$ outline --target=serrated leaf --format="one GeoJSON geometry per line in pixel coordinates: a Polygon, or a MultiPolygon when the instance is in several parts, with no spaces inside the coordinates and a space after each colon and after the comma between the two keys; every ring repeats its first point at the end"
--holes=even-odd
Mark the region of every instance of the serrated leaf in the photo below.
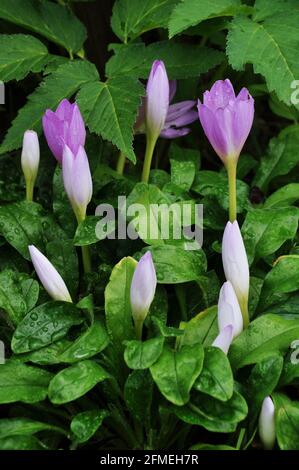
{"type": "Polygon", "coordinates": [[[34,37],[21,34],[16,34],[12,35],[0,35],[0,48],[1,52],[0,61],[0,80],[7,82],[14,79],[19,80],[23,79],[29,72],[38,72],[42,70],[49,59],[48,51],[44,44],[34,37]]]}
{"type": "Polygon", "coordinates": [[[172,41],[161,41],[146,46],[142,43],[119,46],[115,51],[115,55],[107,62],[106,69],[107,76],[112,77],[119,75],[124,75],[147,79],[153,62],[158,58],[164,61],[169,79],[179,79],[191,77],[197,77],[219,64],[223,61],[225,57],[223,53],[211,48],[186,44],[176,43],[172,41]]]}
{"type": "Polygon", "coordinates": [[[152,29],[163,27],[167,26],[169,16],[173,8],[177,2],[177,0],[143,0],[141,3],[140,0],[117,0],[114,5],[113,10],[113,14],[111,20],[111,25],[114,32],[123,42],[127,43],[129,39],[133,39],[137,37],[141,34],[152,29]]]}
{"type": "Polygon", "coordinates": [[[2,154],[20,147],[22,143],[23,134],[28,129],[32,129],[41,132],[41,118],[47,108],[53,109],[57,107],[60,101],[64,98],[70,98],[84,84],[88,82],[98,80],[98,73],[94,65],[87,61],[76,60],[78,61],[71,61],[58,67],[56,71],[49,75],[29,97],[25,106],[19,110],[17,117],[13,120],[12,125],[8,131],[2,144],[0,150],[0,154],[2,154]]]}
{"type": "Polygon", "coordinates": [[[138,109],[141,103],[141,97],[144,92],[142,85],[137,80],[127,77],[118,77],[104,83],[102,82],[90,83],[83,86],[77,96],[77,100],[86,122],[91,132],[94,132],[113,143],[134,163],[137,161],[132,147],[133,135],[133,127],[136,120],[138,109]]]}
{"type": "Polygon", "coordinates": [[[245,63],[252,63],[255,73],[259,73],[265,77],[269,91],[275,91],[279,99],[290,106],[291,92],[291,83],[299,77],[299,69],[298,50],[299,44],[298,31],[299,11],[291,9],[269,16],[263,21],[259,23],[245,17],[237,17],[233,19],[228,36],[227,45],[227,53],[231,66],[236,70],[243,70],[245,63]]]}
{"type": "Polygon", "coordinates": [[[210,18],[214,18],[220,16],[225,16],[235,14],[240,3],[240,0],[201,0],[199,3],[198,0],[181,0],[173,10],[170,17],[169,24],[169,36],[170,38],[190,27],[196,25],[202,21],[210,18]]]}
{"type": "Polygon", "coordinates": [[[37,6],[36,0],[1,0],[0,5],[0,18],[18,25],[41,35],[47,38],[55,43],[64,47],[69,51],[76,52],[81,48],[83,43],[86,38],[86,31],[83,25],[69,9],[49,1],[43,0],[39,1],[37,6]]]}

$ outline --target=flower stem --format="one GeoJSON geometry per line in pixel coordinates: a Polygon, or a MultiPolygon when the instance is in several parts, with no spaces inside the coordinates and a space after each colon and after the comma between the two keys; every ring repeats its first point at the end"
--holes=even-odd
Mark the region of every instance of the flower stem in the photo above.
{"type": "Polygon", "coordinates": [[[229,218],[230,222],[234,222],[236,220],[237,216],[237,210],[236,189],[236,176],[237,162],[235,158],[228,158],[226,166],[228,175],[229,193],[229,218]]]}
{"type": "Polygon", "coordinates": [[[143,323],[143,321],[141,320],[135,320],[135,330],[137,339],[140,341],[142,340],[143,323]]]}
{"type": "Polygon", "coordinates": [[[239,302],[241,311],[243,318],[243,323],[244,329],[248,327],[249,323],[249,319],[248,304],[248,297],[244,297],[241,299],[239,299],[239,302]]]}
{"type": "MultiPolygon", "coordinates": [[[[84,271],[86,273],[91,272],[91,263],[89,246],[82,246],[81,249],[82,255],[82,259],[84,271]]],[[[80,212],[75,210],[75,208],[74,207],[74,211],[77,219],[78,225],[85,219],[85,214],[80,213],[80,212]]]]}
{"type": "Polygon", "coordinates": [[[147,136],[146,147],[145,155],[142,174],[141,181],[147,183],[148,183],[151,166],[151,165],[153,154],[157,139],[150,137],[147,136]]]}
{"type": "Polygon", "coordinates": [[[26,200],[30,202],[34,201],[33,200],[34,183],[31,181],[27,181],[26,184],[26,200]]]}
{"type": "Polygon", "coordinates": [[[125,154],[122,152],[120,152],[119,155],[117,163],[116,170],[119,175],[123,175],[125,166],[126,158],[125,154]]]}

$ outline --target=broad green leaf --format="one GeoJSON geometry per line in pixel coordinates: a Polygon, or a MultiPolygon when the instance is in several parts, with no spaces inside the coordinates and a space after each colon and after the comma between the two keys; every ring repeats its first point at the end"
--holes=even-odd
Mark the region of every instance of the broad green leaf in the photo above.
{"type": "Polygon", "coordinates": [[[236,70],[243,70],[245,63],[252,63],[255,73],[263,75],[266,80],[268,88],[270,92],[275,91],[279,99],[285,103],[290,105],[291,92],[291,83],[298,78],[299,70],[299,64],[296,53],[299,43],[297,31],[297,27],[299,19],[299,10],[287,10],[272,15],[259,22],[241,16],[234,18],[230,26],[227,43],[227,52],[230,64],[236,70]],[[280,72],[278,73],[273,73],[273,67],[280,72]]]}
{"type": "Polygon", "coordinates": [[[199,392],[196,392],[191,399],[190,403],[183,407],[173,406],[170,408],[176,415],[180,419],[188,424],[201,426],[211,432],[230,433],[235,431],[238,423],[246,417],[248,409],[245,399],[238,393],[234,392],[232,397],[228,401],[224,402],[215,399],[199,392]]]}
{"type": "Polygon", "coordinates": [[[291,352],[285,356],[284,364],[283,367],[279,383],[279,386],[292,385],[299,385],[299,371],[298,348],[298,343],[296,339],[293,344],[290,345],[291,349],[291,352]]]}
{"type": "Polygon", "coordinates": [[[142,43],[131,44],[118,47],[115,51],[115,55],[107,62],[106,69],[107,77],[128,76],[145,79],[148,78],[153,61],[158,58],[164,61],[169,79],[180,79],[192,77],[196,77],[208,71],[223,62],[225,57],[223,53],[211,48],[172,42],[174,41],[164,41],[151,44],[147,46],[142,43]]]}
{"type": "Polygon", "coordinates": [[[299,183],[290,183],[284,186],[283,186],[269,196],[266,200],[264,204],[264,208],[270,208],[280,206],[284,206],[291,205],[299,199],[299,183]]]}
{"type": "Polygon", "coordinates": [[[160,334],[165,338],[170,337],[175,337],[182,336],[184,331],[178,328],[166,326],[164,322],[159,318],[154,316],[155,315],[151,313],[150,319],[157,329],[160,334]]]}
{"type": "Polygon", "coordinates": [[[265,277],[258,307],[260,312],[264,311],[266,308],[268,311],[270,306],[275,304],[280,301],[285,299],[285,294],[297,291],[299,288],[299,255],[288,255],[286,256],[282,256],[277,259],[273,267],[265,277]]]}
{"type": "Polygon", "coordinates": [[[256,363],[261,361],[280,352],[285,352],[289,347],[292,341],[299,338],[299,320],[288,320],[277,315],[267,314],[256,319],[235,339],[230,348],[229,353],[230,363],[234,369],[238,369],[247,365],[256,363]]]}
{"type": "Polygon", "coordinates": [[[278,443],[280,450],[299,450],[299,402],[290,400],[287,396],[281,393],[276,393],[272,395],[274,401],[275,411],[275,430],[278,443]]]}
{"type": "Polygon", "coordinates": [[[109,282],[105,290],[105,302],[106,322],[108,331],[113,341],[115,350],[122,352],[124,348],[122,343],[125,340],[135,339],[135,332],[133,326],[132,316],[130,302],[130,288],[133,275],[137,263],[132,257],[125,257],[113,269],[109,282]]]}
{"type": "MultiPolygon", "coordinates": [[[[228,210],[229,207],[228,182],[226,174],[218,173],[214,171],[205,170],[197,172],[194,182],[192,186],[192,190],[199,194],[203,196],[212,196],[216,197],[218,202],[223,209],[228,210]]],[[[242,212],[246,206],[248,198],[249,190],[247,184],[237,179],[237,204],[238,212],[242,212]]]]}
{"type": "Polygon", "coordinates": [[[62,351],[58,358],[62,362],[71,363],[76,362],[80,360],[87,359],[97,354],[103,350],[107,346],[109,342],[109,338],[105,328],[100,321],[96,320],[87,330],[74,341],[73,341],[69,347],[62,351]]]}
{"type": "Polygon", "coordinates": [[[98,73],[94,65],[87,61],[79,60],[74,60],[61,65],[41,83],[37,89],[29,96],[26,104],[19,112],[17,116],[13,121],[11,126],[6,135],[0,149],[0,154],[19,148],[21,145],[24,132],[28,129],[32,129],[41,132],[41,118],[47,108],[55,109],[62,99],[72,97],[83,84],[93,81],[97,81],[99,78],[98,73]]]}
{"type": "Polygon", "coordinates": [[[150,424],[151,409],[153,394],[153,381],[151,376],[148,370],[136,370],[131,373],[128,377],[125,384],[124,391],[124,397],[126,405],[132,416],[148,428],[150,424]]]}
{"type": "Polygon", "coordinates": [[[6,418],[0,419],[0,439],[6,438],[12,436],[23,435],[32,435],[41,431],[52,431],[64,434],[67,434],[64,430],[57,426],[23,417],[18,418],[6,418]]]}
{"type": "Polygon", "coordinates": [[[93,410],[84,411],[75,415],[71,422],[70,428],[73,433],[77,442],[83,443],[89,440],[96,432],[101,425],[103,421],[109,414],[106,410],[99,410],[95,409],[93,410]]]}
{"type": "Polygon", "coordinates": [[[285,241],[294,239],[297,231],[298,226],[299,210],[294,207],[286,207],[282,210],[274,209],[256,209],[248,211],[244,222],[242,226],[242,233],[245,246],[249,263],[250,265],[254,261],[272,254],[280,248],[285,241]]]}
{"type": "Polygon", "coordinates": [[[96,243],[102,239],[115,231],[115,219],[103,225],[99,216],[87,216],[78,226],[75,234],[74,241],[74,246],[85,246],[90,245],[96,243]]]}
{"type": "Polygon", "coordinates": [[[223,451],[227,450],[229,451],[234,450],[238,450],[235,448],[230,446],[224,445],[214,445],[210,444],[200,443],[201,444],[197,444],[190,447],[190,450],[204,450],[219,451],[223,451]]]}
{"type": "Polygon", "coordinates": [[[49,365],[58,364],[62,362],[60,359],[60,354],[64,352],[66,349],[72,345],[71,341],[64,338],[37,350],[31,351],[17,356],[18,359],[24,362],[31,362],[35,364],[42,365],[49,365]]]}
{"type": "Polygon", "coordinates": [[[65,336],[68,331],[73,325],[77,325],[83,322],[83,318],[79,311],[72,303],[57,301],[52,301],[47,303],[40,305],[27,314],[23,320],[18,325],[14,333],[12,341],[12,348],[15,353],[22,353],[38,349],[51,343],[65,336]]]}
{"type": "Polygon", "coordinates": [[[204,361],[202,370],[194,385],[194,388],[199,391],[222,401],[226,401],[232,398],[234,382],[232,371],[226,355],[218,348],[212,347],[208,347],[205,351],[204,361]]]}
{"type": "Polygon", "coordinates": [[[195,170],[196,168],[194,162],[186,159],[186,158],[180,160],[176,159],[170,159],[171,171],[171,180],[173,184],[175,184],[183,190],[187,191],[191,188],[195,175],[195,170]]]}
{"type": "Polygon", "coordinates": [[[271,0],[255,0],[254,13],[254,19],[258,21],[263,20],[269,16],[278,13],[283,13],[287,10],[292,11],[295,9],[299,10],[297,0],[275,0],[275,3],[271,0]]]}
{"type": "Polygon", "coordinates": [[[9,437],[0,439],[0,450],[18,450],[22,451],[35,450],[45,450],[44,446],[41,443],[36,437],[32,436],[13,436],[9,437]]]}
{"type": "Polygon", "coordinates": [[[165,346],[162,354],[156,363],[149,368],[154,381],[165,398],[175,405],[181,406],[187,403],[189,399],[189,393],[196,379],[202,370],[204,355],[204,351],[202,346],[198,344],[191,346],[184,346],[178,351],[174,351],[165,346]]]}
{"type": "Polygon", "coordinates": [[[43,400],[46,398],[47,394],[48,385],[52,377],[52,374],[42,369],[26,365],[19,362],[10,360],[1,366],[0,383],[0,402],[1,404],[21,401],[27,403],[35,403],[43,400]]]}
{"type": "Polygon", "coordinates": [[[16,326],[24,317],[29,310],[33,307],[37,300],[39,289],[38,282],[31,279],[28,279],[26,275],[20,275],[15,271],[9,270],[5,270],[0,273],[0,306],[7,314],[11,323],[16,326]]]}
{"type": "Polygon", "coordinates": [[[49,397],[52,403],[58,405],[70,402],[84,395],[94,387],[98,383],[110,378],[111,377],[102,367],[92,360],[86,360],[75,364],[57,373],[50,382],[48,391],[49,397]]]}
{"type": "Polygon", "coordinates": [[[164,338],[162,335],[161,337],[153,338],[147,340],[143,342],[141,341],[134,340],[126,342],[126,348],[124,354],[125,361],[128,367],[132,369],[146,369],[150,367],[160,356],[163,350],[164,338]]]}
{"type": "Polygon", "coordinates": [[[271,139],[267,151],[266,155],[262,158],[252,183],[253,185],[257,186],[263,190],[267,189],[268,185],[275,177],[288,174],[299,162],[298,150],[299,142],[299,126],[290,126],[280,133],[279,136],[271,139]]]}
{"type": "Polygon", "coordinates": [[[48,243],[46,247],[47,258],[48,258],[57,270],[65,282],[70,292],[73,299],[77,297],[77,293],[79,278],[79,271],[78,258],[76,250],[71,240],[55,240],[48,243]]]}
{"type": "Polygon", "coordinates": [[[44,0],[40,1],[37,7],[36,0],[1,0],[0,9],[0,18],[13,23],[43,36],[57,44],[64,47],[70,52],[77,52],[82,46],[86,38],[86,31],[83,25],[69,9],[49,1],[44,0]]]}
{"type": "Polygon", "coordinates": [[[206,270],[206,258],[203,250],[196,250],[192,251],[184,250],[183,248],[172,245],[157,246],[159,245],[150,247],[143,251],[150,251],[152,255],[156,270],[158,283],[167,284],[176,284],[190,281],[198,279],[206,270]]]}
{"type": "Polygon", "coordinates": [[[135,79],[128,77],[117,77],[104,83],[99,81],[92,83],[88,83],[82,87],[77,96],[77,100],[84,117],[85,121],[91,132],[94,132],[116,145],[126,156],[130,160],[135,163],[136,159],[132,145],[133,137],[133,127],[137,117],[138,109],[141,103],[141,96],[145,93],[142,85],[135,79]]]}
{"type": "Polygon", "coordinates": [[[143,0],[141,3],[140,0],[117,0],[113,7],[113,14],[111,20],[111,25],[115,34],[125,43],[137,37],[147,31],[158,28],[167,27],[168,19],[173,7],[174,7],[178,0],[143,0]]]}
{"type": "Polygon", "coordinates": [[[29,36],[21,34],[15,34],[13,35],[0,35],[0,47],[1,51],[0,64],[0,78],[3,82],[7,82],[11,80],[21,80],[30,72],[39,72],[42,70],[49,59],[48,51],[44,44],[32,36],[29,36]]]}
{"type": "Polygon", "coordinates": [[[182,325],[183,330],[184,334],[182,338],[180,338],[180,344],[185,345],[202,344],[206,346],[210,346],[218,334],[217,313],[217,305],[209,308],[198,314],[186,323],[182,325]]]}
{"type": "Polygon", "coordinates": [[[14,247],[24,258],[30,260],[28,246],[32,244],[43,250],[46,242],[58,237],[64,240],[65,236],[63,230],[58,226],[52,217],[47,215],[44,209],[38,203],[23,201],[15,203],[4,205],[0,208],[0,233],[4,236],[8,243],[14,247]]]}
{"type": "Polygon", "coordinates": [[[240,4],[240,0],[213,0],[212,2],[209,0],[201,0],[199,3],[198,0],[181,0],[173,10],[169,22],[169,36],[170,38],[188,28],[196,25],[204,20],[221,16],[232,16],[238,11],[237,8],[240,4]]]}
{"type": "Polygon", "coordinates": [[[257,363],[252,369],[244,387],[244,392],[248,402],[250,405],[250,414],[257,416],[263,401],[266,397],[272,394],[278,383],[282,371],[283,363],[283,356],[276,354],[278,355],[271,356],[257,363]]]}

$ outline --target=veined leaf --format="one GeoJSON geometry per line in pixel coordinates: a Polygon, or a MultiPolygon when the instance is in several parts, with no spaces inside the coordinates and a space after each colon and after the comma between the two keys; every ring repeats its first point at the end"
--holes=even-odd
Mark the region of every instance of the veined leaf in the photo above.
{"type": "Polygon", "coordinates": [[[141,97],[144,92],[142,85],[135,79],[128,77],[118,77],[105,83],[99,82],[89,83],[82,87],[77,97],[77,100],[86,122],[91,132],[95,132],[111,142],[115,145],[134,163],[137,161],[132,147],[133,135],[133,127],[137,117],[138,109],[141,103],[141,97]]]}
{"type": "Polygon", "coordinates": [[[62,6],[46,0],[42,0],[37,3],[35,0],[1,0],[0,5],[0,18],[13,23],[30,30],[43,36],[57,44],[64,47],[71,52],[76,52],[81,48],[83,43],[86,38],[86,31],[83,25],[71,11],[71,10],[62,6]]]}

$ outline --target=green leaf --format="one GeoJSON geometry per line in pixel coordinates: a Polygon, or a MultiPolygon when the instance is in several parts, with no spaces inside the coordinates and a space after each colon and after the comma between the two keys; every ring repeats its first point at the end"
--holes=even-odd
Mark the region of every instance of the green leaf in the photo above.
{"type": "Polygon", "coordinates": [[[115,231],[115,220],[109,221],[106,226],[100,225],[102,219],[98,216],[87,216],[78,226],[75,234],[74,241],[75,246],[85,246],[90,245],[96,243],[101,240],[104,236],[106,237],[111,233],[115,231]],[[105,228],[105,227],[107,227],[107,232],[105,228]],[[100,230],[97,229],[100,228],[100,230]]]}
{"type": "Polygon", "coordinates": [[[65,282],[70,292],[73,299],[77,297],[77,293],[79,278],[79,271],[78,258],[76,250],[71,240],[56,240],[48,243],[46,249],[47,257],[57,270],[65,282]]]}
{"type": "Polygon", "coordinates": [[[197,77],[213,68],[221,63],[225,58],[223,53],[211,48],[187,44],[177,43],[170,41],[162,41],[147,45],[141,43],[119,46],[115,51],[115,55],[111,57],[106,66],[106,74],[108,77],[123,76],[127,76],[144,79],[148,78],[153,61],[158,58],[164,61],[169,79],[180,79],[192,77],[197,77]]]}
{"type": "Polygon", "coordinates": [[[56,341],[48,345],[37,350],[22,354],[17,356],[18,359],[25,362],[31,362],[35,364],[42,365],[47,365],[58,364],[62,362],[60,359],[60,355],[65,350],[72,345],[72,342],[64,338],[61,340],[56,341]]]}
{"type": "Polygon", "coordinates": [[[49,385],[49,391],[48,389],[49,398],[53,404],[59,405],[70,402],[84,395],[89,391],[97,384],[111,377],[102,367],[92,360],[86,360],[75,364],[59,372],[54,376],[49,385]]]}
{"type": "Polygon", "coordinates": [[[201,444],[197,444],[190,447],[190,450],[204,450],[219,451],[223,451],[227,450],[229,451],[234,450],[238,450],[235,448],[230,446],[224,445],[214,445],[210,444],[200,443],[201,444]]]}
{"type": "Polygon", "coordinates": [[[22,353],[38,349],[51,343],[65,336],[68,331],[72,326],[82,323],[83,319],[79,311],[72,303],[57,301],[53,301],[40,305],[27,314],[23,320],[18,325],[14,333],[12,341],[12,348],[15,353],[22,353]]]}
{"type": "Polygon", "coordinates": [[[115,350],[122,352],[124,348],[122,343],[125,340],[135,339],[135,333],[133,325],[130,301],[130,288],[133,275],[137,263],[132,257],[126,257],[121,260],[114,268],[111,274],[109,282],[105,290],[105,302],[106,322],[108,331],[113,341],[115,350]]]}
{"type": "Polygon", "coordinates": [[[57,107],[60,101],[65,98],[69,98],[74,95],[83,84],[100,79],[98,73],[94,65],[87,61],[79,60],[71,61],[61,65],[41,83],[37,89],[29,96],[26,104],[19,112],[17,116],[13,121],[11,126],[6,135],[0,149],[0,154],[19,148],[22,143],[22,139],[24,132],[28,129],[32,129],[41,132],[41,118],[47,108],[53,109],[57,107]]]}
{"type": "Polygon", "coordinates": [[[231,367],[226,355],[218,348],[212,347],[208,347],[205,351],[204,361],[202,370],[194,385],[195,389],[201,392],[209,395],[221,401],[227,401],[232,397],[233,393],[234,381],[231,367]]]}
{"type": "Polygon", "coordinates": [[[248,211],[242,227],[242,233],[248,259],[250,265],[254,261],[272,254],[280,248],[285,241],[294,239],[297,231],[298,226],[299,210],[294,207],[286,207],[281,210],[276,208],[272,209],[256,209],[248,211]]]}
{"type": "Polygon", "coordinates": [[[298,164],[299,160],[298,152],[299,140],[298,126],[290,126],[280,133],[279,136],[271,139],[269,145],[266,155],[261,158],[261,162],[257,170],[254,178],[252,184],[264,190],[266,190],[269,183],[278,176],[286,175],[298,164]]]}
{"type": "Polygon", "coordinates": [[[150,367],[160,356],[163,350],[164,338],[162,335],[161,337],[153,338],[143,342],[141,341],[134,340],[126,342],[126,348],[124,354],[125,361],[128,367],[132,369],[146,369],[150,367]]]}
{"type": "Polygon", "coordinates": [[[109,342],[109,338],[105,328],[100,321],[96,320],[93,324],[68,347],[61,352],[58,357],[59,361],[69,363],[77,362],[77,361],[90,358],[105,349],[109,342]]]}
{"type": "Polygon", "coordinates": [[[26,279],[26,275],[22,281],[22,276],[15,271],[9,270],[5,270],[0,273],[0,306],[7,314],[12,324],[17,325],[24,317],[37,300],[39,289],[38,282],[31,279],[26,279]]]}
{"type": "Polygon", "coordinates": [[[171,411],[175,413],[177,417],[188,424],[201,426],[211,432],[230,433],[235,431],[238,423],[246,417],[248,409],[245,399],[238,393],[234,392],[232,397],[228,401],[224,402],[215,399],[199,392],[194,393],[190,403],[183,407],[171,406],[171,411]]]}
{"type": "Polygon", "coordinates": [[[252,63],[256,74],[260,74],[265,77],[269,91],[275,91],[279,99],[290,106],[291,90],[291,83],[296,80],[299,74],[299,63],[296,59],[296,51],[298,47],[298,40],[297,27],[299,19],[299,10],[287,10],[274,14],[266,18],[261,22],[256,22],[248,18],[240,16],[233,19],[231,23],[227,41],[227,52],[230,64],[236,70],[243,70],[245,63],[252,63]],[[273,67],[280,72],[278,73],[273,73],[273,67]]]}
{"type": "Polygon", "coordinates": [[[114,32],[122,41],[126,43],[130,40],[134,39],[145,32],[155,28],[167,27],[168,19],[173,7],[177,2],[177,0],[143,0],[141,3],[140,0],[117,0],[113,7],[113,14],[111,20],[111,25],[114,32]]]}
{"type": "Polygon", "coordinates": [[[240,4],[240,0],[215,0],[212,2],[209,0],[201,0],[200,4],[197,0],[181,0],[174,9],[170,17],[169,26],[169,36],[170,38],[190,27],[194,26],[206,19],[222,16],[231,16],[237,12],[237,8],[240,4]]]}
{"type": "Polygon", "coordinates": [[[18,203],[8,204],[0,207],[0,231],[10,245],[12,245],[25,259],[30,260],[28,246],[32,244],[37,246],[43,250],[46,242],[58,237],[65,238],[63,230],[57,225],[52,217],[47,215],[44,209],[38,203],[23,201],[18,203]]]}
{"type": "Polygon", "coordinates": [[[270,208],[280,206],[284,206],[291,205],[299,199],[299,183],[290,183],[284,186],[283,186],[269,196],[266,200],[264,204],[264,208],[270,208]]]}
{"type": "Polygon", "coordinates": [[[278,443],[280,450],[299,450],[299,402],[290,400],[286,395],[280,393],[276,393],[272,395],[274,401],[275,411],[275,430],[278,443]]]}
{"type": "Polygon", "coordinates": [[[133,137],[133,127],[137,117],[138,109],[141,103],[141,96],[145,93],[142,85],[135,79],[128,77],[119,77],[104,82],[96,82],[87,84],[83,86],[77,96],[77,101],[83,114],[85,121],[91,132],[94,132],[116,145],[126,156],[130,160],[135,164],[136,158],[132,145],[133,137]]]}
{"type": "Polygon", "coordinates": [[[181,188],[182,190],[187,191],[191,188],[195,175],[195,170],[196,168],[194,162],[189,160],[189,161],[185,158],[179,159],[170,159],[171,171],[171,182],[181,188]]]}
{"type": "Polygon", "coordinates": [[[96,410],[92,410],[84,411],[75,415],[71,422],[70,428],[73,433],[77,442],[83,443],[89,440],[96,432],[101,425],[103,421],[109,414],[106,410],[96,410]]]}
{"type": "Polygon", "coordinates": [[[30,72],[40,72],[48,61],[49,59],[48,51],[44,44],[32,36],[29,36],[21,34],[17,34],[13,35],[0,35],[0,47],[1,51],[0,64],[0,79],[5,82],[12,80],[21,80],[30,72]]]}
{"type": "Polygon", "coordinates": [[[45,450],[44,446],[42,446],[41,442],[36,438],[33,436],[11,436],[11,437],[0,439],[0,450],[18,450],[22,451],[35,450],[45,450]]]}
{"type": "Polygon", "coordinates": [[[163,352],[157,362],[150,367],[150,371],[154,381],[165,398],[175,405],[181,406],[185,404],[189,401],[189,393],[196,379],[202,370],[204,355],[204,351],[202,346],[198,344],[191,346],[184,346],[178,351],[174,351],[165,346],[163,352]]]}
{"type": "Polygon", "coordinates": [[[189,251],[182,248],[171,245],[157,246],[148,247],[145,251],[150,251],[152,255],[156,270],[158,283],[167,284],[176,284],[190,281],[198,279],[206,270],[206,258],[203,250],[199,250],[189,251]]]}
{"type": "Polygon", "coordinates": [[[42,369],[26,365],[19,362],[10,360],[1,366],[0,383],[0,402],[1,404],[21,401],[27,403],[35,403],[43,400],[46,398],[47,394],[48,385],[52,377],[52,374],[42,369]]]}
{"type": "Polygon", "coordinates": [[[183,330],[184,334],[182,338],[180,338],[180,344],[185,345],[202,344],[206,346],[210,346],[218,334],[217,313],[217,306],[213,306],[205,310],[194,317],[186,323],[182,325],[183,330]]]}
{"type": "Polygon", "coordinates": [[[37,6],[35,0],[1,0],[0,11],[0,18],[30,30],[43,36],[57,44],[64,47],[70,52],[77,52],[82,46],[86,38],[86,32],[85,28],[79,20],[72,14],[71,10],[60,5],[55,4],[49,1],[41,0],[37,6]]]}
{"type": "Polygon", "coordinates": [[[235,339],[230,348],[229,353],[229,358],[233,369],[238,369],[246,365],[253,364],[280,352],[285,352],[289,347],[292,341],[299,338],[299,320],[288,320],[277,315],[266,314],[252,321],[248,327],[235,339]]]}
{"type": "Polygon", "coordinates": [[[0,439],[6,438],[11,436],[24,435],[32,435],[41,431],[52,431],[64,434],[67,434],[64,430],[59,427],[49,424],[27,418],[19,417],[21,418],[6,418],[0,419],[0,439]]]}
{"type": "MultiPolygon", "coordinates": [[[[223,209],[228,210],[229,206],[228,181],[226,174],[218,173],[214,171],[205,170],[197,172],[194,183],[193,182],[192,190],[199,194],[203,196],[215,196],[219,204],[223,209]]],[[[237,180],[237,206],[238,212],[242,212],[247,205],[249,190],[248,185],[242,181],[237,180]]]]}
{"type": "Polygon", "coordinates": [[[124,398],[126,405],[132,416],[145,426],[149,428],[150,422],[150,416],[153,394],[153,381],[151,376],[148,370],[136,370],[131,373],[128,377],[125,384],[124,391],[124,398]]]}
{"type": "Polygon", "coordinates": [[[299,255],[288,255],[286,256],[282,256],[277,259],[273,267],[265,277],[258,307],[260,312],[261,312],[280,301],[285,299],[285,294],[299,290],[299,255]]]}

